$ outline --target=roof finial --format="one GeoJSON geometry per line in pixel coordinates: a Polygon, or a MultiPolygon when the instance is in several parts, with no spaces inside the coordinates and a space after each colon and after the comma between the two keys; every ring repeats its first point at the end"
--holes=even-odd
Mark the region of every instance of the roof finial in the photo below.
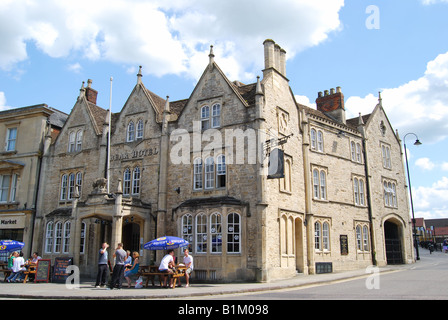
{"type": "Polygon", "coordinates": [[[358,125],[364,125],[364,122],[360,111],[359,114],[358,125]]]}
{"type": "Polygon", "coordinates": [[[258,95],[263,95],[262,87],[261,86],[260,78],[261,77],[257,76],[256,92],[255,94],[258,95]]]}
{"type": "Polygon", "coordinates": [[[143,75],[142,74],[142,66],[139,66],[139,70],[137,76],[137,84],[141,84],[142,83],[142,79],[141,79],[143,75]]]}
{"type": "Polygon", "coordinates": [[[210,52],[209,56],[210,62],[209,60],[210,65],[214,63],[214,58],[215,56],[213,50],[213,45],[211,45],[210,48],[210,52]]]}
{"type": "Polygon", "coordinates": [[[378,101],[380,106],[382,107],[382,100],[381,91],[379,91],[378,94],[378,101]]]}

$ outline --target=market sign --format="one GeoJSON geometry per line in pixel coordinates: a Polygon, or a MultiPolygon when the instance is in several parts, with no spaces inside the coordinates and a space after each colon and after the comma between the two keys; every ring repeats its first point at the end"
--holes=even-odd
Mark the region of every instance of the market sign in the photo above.
{"type": "Polygon", "coordinates": [[[21,229],[25,228],[25,214],[19,214],[15,215],[0,215],[0,229],[21,229]]]}

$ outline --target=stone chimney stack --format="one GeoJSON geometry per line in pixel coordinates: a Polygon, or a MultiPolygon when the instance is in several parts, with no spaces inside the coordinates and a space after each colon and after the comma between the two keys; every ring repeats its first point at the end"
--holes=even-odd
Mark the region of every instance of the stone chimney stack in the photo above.
{"type": "Polygon", "coordinates": [[[286,51],[283,49],[271,39],[268,39],[263,42],[264,48],[265,70],[274,69],[283,76],[286,77],[286,51]]]}
{"type": "Polygon", "coordinates": [[[98,91],[95,90],[91,87],[92,81],[91,79],[88,79],[88,84],[85,93],[86,99],[90,102],[96,105],[97,99],[98,91]]]}
{"type": "Polygon", "coordinates": [[[318,97],[316,100],[317,110],[322,112],[326,115],[335,120],[341,123],[346,124],[346,120],[344,102],[344,96],[342,92],[340,87],[336,87],[336,92],[334,88],[329,90],[331,91],[325,90],[323,95],[321,91],[318,93],[318,97]]]}

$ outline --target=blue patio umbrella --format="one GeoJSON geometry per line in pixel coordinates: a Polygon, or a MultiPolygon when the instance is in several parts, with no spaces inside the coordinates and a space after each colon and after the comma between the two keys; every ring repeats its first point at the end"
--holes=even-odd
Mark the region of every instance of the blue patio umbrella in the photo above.
{"type": "Polygon", "coordinates": [[[167,250],[186,246],[190,243],[184,239],[172,236],[165,236],[153,240],[144,244],[144,249],[153,250],[167,250]]]}
{"type": "Polygon", "coordinates": [[[0,252],[5,252],[18,251],[22,249],[24,245],[24,243],[18,241],[12,240],[0,240],[0,252]]]}

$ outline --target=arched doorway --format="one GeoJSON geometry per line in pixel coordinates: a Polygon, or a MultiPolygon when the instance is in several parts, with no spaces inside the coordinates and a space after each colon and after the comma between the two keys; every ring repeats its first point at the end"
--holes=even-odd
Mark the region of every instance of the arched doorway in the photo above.
{"type": "Polygon", "coordinates": [[[399,224],[396,223],[392,220],[387,220],[384,224],[384,237],[385,241],[386,253],[387,264],[403,264],[403,257],[402,240],[401,242],[402,234],[399,224]]]}
{"type": "Polygon", "coordinates": [[[123,242],[124,250],[128,250],[132,252],[135,251],[139,252],[140,248],[140,225],[136,223],[128,223],[123,226],[122,240],[123,242]]]}

